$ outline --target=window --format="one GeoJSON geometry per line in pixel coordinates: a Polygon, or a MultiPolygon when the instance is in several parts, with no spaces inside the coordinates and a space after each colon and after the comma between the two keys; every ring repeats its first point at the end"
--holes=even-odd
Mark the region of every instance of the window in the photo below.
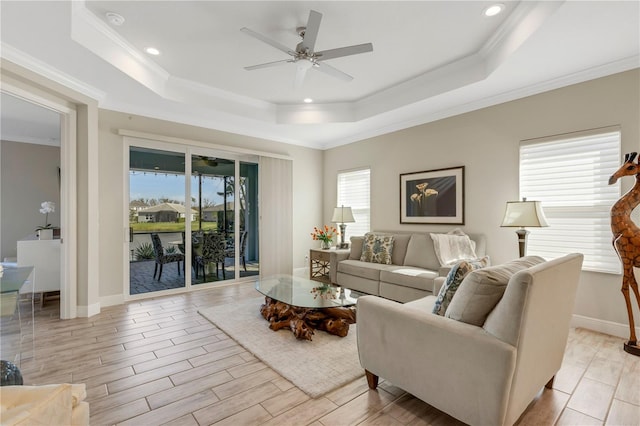
{"type": "Polygon", "coordinates": [[[572,252],[582,252],[584,256],[583,270],[613,273],[620,273],[620,263],[611,243],[612,237],[610,226],[610,209],[620,196],[620,184],[608,185],[608,178],[618,169],[620,162],[620,132],[600,129],[599,133],[592,131],[559,138],[522,142],[520,146],[520,195],[528,199],[541,201],[550,226],[546,228],[537,228],[528,236],[528,254],[541,256],[550,259],[572,252]]]}
{"type": "Polygon", "coordinates": [[[358,170],[338,173],[337,180],[337,206],[351,207],[355,221],[356,222],[347,224],[345,239],[348,243],[350,236],[358,236],[363,235],[370,230],[370,169],[362,169],[358,170]]]}

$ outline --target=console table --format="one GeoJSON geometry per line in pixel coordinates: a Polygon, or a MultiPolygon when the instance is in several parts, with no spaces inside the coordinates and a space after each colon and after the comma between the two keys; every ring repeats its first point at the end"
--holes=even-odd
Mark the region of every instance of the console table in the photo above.
{"type": "Polygon", "coordinates": [[[45,293],[60,291],[61,259],[61,239],[39,240],[34,236],[30,236],[17,242],[17,263],[19,267],[28,266],[33,266],[36,270],[30,284],[24,286],[20,291],[22,293],[29,292],[40,293],[40,303],[43,304],[45,293]]]}

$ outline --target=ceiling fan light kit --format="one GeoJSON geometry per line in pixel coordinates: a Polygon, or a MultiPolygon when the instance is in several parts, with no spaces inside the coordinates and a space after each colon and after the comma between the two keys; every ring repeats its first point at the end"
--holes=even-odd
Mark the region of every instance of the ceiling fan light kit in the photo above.
{"type": "Polygon", "coordinates": [[[249,71],[291,63],[295,63],[297,69],[294,87],[299,89],[302,85],[307,71],[312,68],[329,75],[347,82],[353,80],[353,77],[323,62],[327,60],[369,52],[373,51],[372,43],[368,43],[315,52],[314,49],[320,26],[322,14],[311,9],[306,26],[295,28],[302,40],[293,51],[282,44],[248,28],[244,27],[241,31],[287,54],[293,58],[244,67],[249,71]]]}

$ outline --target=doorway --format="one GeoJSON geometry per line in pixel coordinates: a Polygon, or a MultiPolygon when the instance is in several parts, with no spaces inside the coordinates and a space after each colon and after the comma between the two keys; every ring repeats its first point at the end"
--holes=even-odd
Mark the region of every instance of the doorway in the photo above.
{"type": "Polygon", "coordinates": [[[259,274],[258,229],[258,163],[250,161],[249,156],[238,156],[232,153],[221,153],[206,149],[136,140],[127,143],[128,161],[128,205],[129,241],[126,248],[129,266],[128,293],[130,297],[159,292],[179,291],[197,286],[214,285],[259,274]]]}
{"type": "MultiPolygon", "coordinates": [[[[42,168],[31,158],[27,159],[25,170],[31,170],[29,180],[22,180],[17,176],[4,176],[2,198],[9,196],[11,191],[5,191],[13,182],[33,182],[36,175],[42,175],[42,184],[36,183],[32,192],[25,191],[25,185],[20,185],[21,193],[18,197],[11,196],[11,203],[2,202],[1,228],[2,258],[18,261],[18,240],[32,238],[37,226],[54,228],[53,236],[60,238],[56,252],[59,260],[50,263],[53,269],[48,275],[46,266],[38,268],[50,286],[54,285],[60,292],[60,318],[75,318],[77,314],[76,261],[75,181],[76,173],[75,155],[76,143],[76,111],[64,101],[57,102],[5,81],[0,95],[2,102],[2,140],[13,142],[14,153],[30,151],[32,155],[44,155],[42,168]],[[16,217],[6,207],[15,205],[18,200],[26,203],[16,217]],[[42,153],[42,149],[49,150],[54,149],[55,153],[42,153]],[[43,202],[50,202],[45,210],[43,202]],[[24,145],[17,149],[15,143],[24,145]]],[[[36,293],[39,289],[38,279],[34,277],[33,282],[36,293]]]]}

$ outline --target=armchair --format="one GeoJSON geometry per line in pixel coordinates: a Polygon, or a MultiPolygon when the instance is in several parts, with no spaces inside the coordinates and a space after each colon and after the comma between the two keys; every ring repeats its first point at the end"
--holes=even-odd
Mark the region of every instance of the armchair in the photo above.
{"type": "Polygon", "coordinates": [[[551,387],[552,381],[562,362],[583,258],[582,254],[571,254],[564,257],[540,263],[517,272],[510,277],[503,296],[491,311],[481,327],[431,313],[436,297],[430,296],[403,304],[373,296],[359,297],[357,306],[358,318],[357,337],[360,362],[366,373],[370,389],[377,388],[378,377],[382,377],[431,405],[466,423],[482,425],[511,425],[516,421],[543,386],[551,387]]]}
{"type": "Polygon", "coordinates": [[[179,276],[180,272],[180,262],[184,262],[184,255],[180,253],[174,253],[170,254],[166,253],[159,236],[157,233],[151,233],[151,239],[153,244],[155,260],[155,265],[153,279],[158,275],[158,281],[160,281],[163,270],[163,265],[167,263],[177,262],[178,274],[179,276]],[[159,274],[158,271],[158,265],[159,267],[159,274]]]}
{"type": "Polygon", "coordinates": [[[221,265],[223,277],[223,279],[226,279],[225,272],[225,254],[226,244],[223,234],[215,233],[203,233],[202,254],[195,256],[196,279],[198,276],[198,270],[202,268],[203,279],[206,283],[206,264],[215,262],[216,266],[216,278],[218,275],[219,265],[221,265]]]}

